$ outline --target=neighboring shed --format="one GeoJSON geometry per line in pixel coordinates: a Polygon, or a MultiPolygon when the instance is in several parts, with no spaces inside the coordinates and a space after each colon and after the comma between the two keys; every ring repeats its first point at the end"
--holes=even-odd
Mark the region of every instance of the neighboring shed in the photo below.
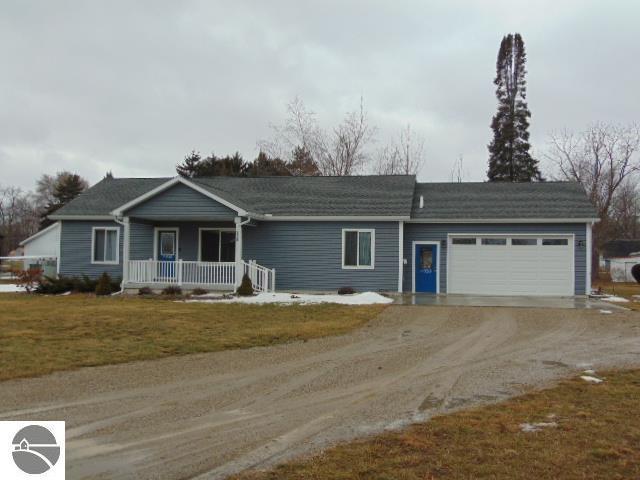
{"type": "Polygon", "coordinates": [[[42,268],[46,276],[53,276],[56,272],[56,268],[60,247],[60,222],[56,222],[24,240],[18,244],[23,248],[24,266],[25,269],[36,266],[42,268]]]}
{"type": "Polygon", "coordinates": [[[619,257],[608,259],[609,265],[609,269],[612,281],[617,282],[636,282],[631,272],[632,269],[635,265],[640,264],[640,254],[635,256],[619,257]]]}

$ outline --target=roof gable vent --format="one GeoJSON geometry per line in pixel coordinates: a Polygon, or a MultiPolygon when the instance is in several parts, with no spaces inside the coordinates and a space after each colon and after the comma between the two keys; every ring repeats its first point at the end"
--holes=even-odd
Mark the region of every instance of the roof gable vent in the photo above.
{"type": "Polygon", "coordinates": [[[420,195],[419,206],[420,209],[424,208],[424,196],[422,195],[420,195]]]}

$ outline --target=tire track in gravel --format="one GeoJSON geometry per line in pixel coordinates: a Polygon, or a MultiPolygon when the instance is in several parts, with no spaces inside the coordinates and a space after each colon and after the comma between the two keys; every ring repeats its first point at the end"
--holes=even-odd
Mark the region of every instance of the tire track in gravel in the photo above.
{"type": "Polygon", "coordinates": [[[345,440],[472,405],[496,401],[519,392],[523,385],[541,385],[572,372],[580,361],[600,366],[640,364],[640,315],[627,311],[604,316],[595,310],[392,306],[376,319],[352,334],[290,344],[84,369],[0,384],[0,419],[62,419],[67,421],[67,478],[220,478],[245,468],[265,466],[345,440]]]}

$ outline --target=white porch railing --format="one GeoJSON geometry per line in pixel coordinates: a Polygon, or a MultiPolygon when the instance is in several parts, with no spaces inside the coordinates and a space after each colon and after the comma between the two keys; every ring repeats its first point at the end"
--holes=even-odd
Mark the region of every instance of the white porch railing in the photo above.
{"type": "Polygon", "coordinates": [[[243,267],[243,273],[248,275],[251,280],[254,291],[264,292],[267,291],[275,291],[275,269],[269,269],[263,266],[259,265],[251,259],[249,262],[242,261],[243,267]]]}
{"type": "Polygon", "coordinates": [[[225,286],[232,289],[235,285],[235,262],[208,262],[186,261],[129,260],[128,265],[126,282],[140,284],[198,285],[209,286],[213,285],[220,286],[225,286]]]}

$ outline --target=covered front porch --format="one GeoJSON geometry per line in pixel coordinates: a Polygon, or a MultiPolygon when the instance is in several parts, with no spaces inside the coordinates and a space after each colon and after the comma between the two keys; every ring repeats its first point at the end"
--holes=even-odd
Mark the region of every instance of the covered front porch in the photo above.
{"type": "Polygon", "coordinates": [[[125,290],[134,290],[145,287],[157,290],[172,286],[177,286],[184,290],[203,289],[213,291],[235,291],[239,285],[244,274],[249,275],[255,291],[275,291],[275,270],[259,265],[253,260],[242,258],[242,219],[238,217],[233,221],[167,220],[154,220],[149,218],[125,217],[122,221],[124,228],[123,251],[123,286],[125,290]]]}

